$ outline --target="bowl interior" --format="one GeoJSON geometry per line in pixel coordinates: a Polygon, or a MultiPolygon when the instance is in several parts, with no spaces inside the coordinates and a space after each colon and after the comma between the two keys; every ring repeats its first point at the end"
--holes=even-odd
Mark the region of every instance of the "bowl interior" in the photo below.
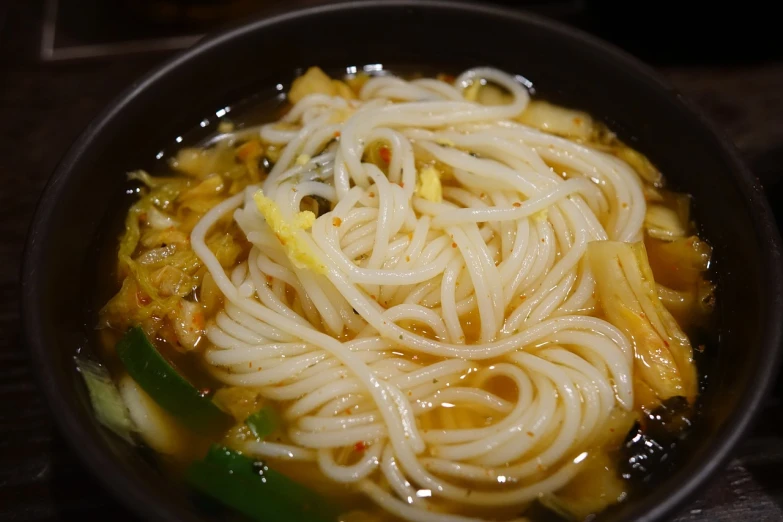
{"type": "Polygon", "coordinates": [[[708,380],[700,421],[689,440],[694,441],[666,479],[648,495],[636,498],[600,517],[607,520],[659,516],[684,498],[696,484],[712,473],[747,423],[769,381],[777,360],[780,308],[780,242],[759,189],[723,142],[674,93],[626,56],[577,33],[535,18],[490,9],[417,2],[326,8],[259,21],[216,38],[178,58],[136,85],[85,132],[58,170],[43,199],[29,240],[23,287],[28,338],[55,416],[88,465],[125,501],[148,516],[191,521],[198,517],[182,486],[173,485],[134,450],[101,429],[90,415],[89,401],[72,365],[76,349],[88,346],[91,326],[87,310],[95,285],[96,238],[107,233],[105,223],[125,211],[120,197],[127,170],[149,167],[160,149],[223,107],[292,78],[294,71],[315,64],[327,69],[376,64],[455,70],[485,64],[526,76],[544,98],[591,112],[652,159],[675,188],[691,193],[695,199],[695,217],[713,248],[719,292],[718,343],[709,346],[705,364],[708,380]]]}

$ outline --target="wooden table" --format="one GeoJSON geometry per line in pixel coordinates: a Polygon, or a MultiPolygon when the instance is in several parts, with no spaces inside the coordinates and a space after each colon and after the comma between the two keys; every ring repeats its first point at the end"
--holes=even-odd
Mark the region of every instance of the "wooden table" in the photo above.
{"type": "MultiPolygon", "coordinates": [[[[166,54],[146,54],[77,63],[41,64],[36,57],[41,12],[37,2],[21,1],[8,5],[0,1],[0,238],[0,485],[0,520],[54,521],[92,519],[137,520],[104,491],[98,481],[84,470],[51,423],[47,409],[36,388],[21,333],[18,303],[20,260],[27,229],[38,198],[50,173],[75,137],[104,105],[130,82],[165,58],[166,54]]],[[[757,169],[778,209],[783,205],[783,62],[752,66],[723,68],[664,68],[661,72],[696,102],[727,132],[757,169]]],[[[752,435],[739,448],[728,469],[677,517],[676,521],[783,521],[783,406],[777,398],[772,398],[752,435]]]]}

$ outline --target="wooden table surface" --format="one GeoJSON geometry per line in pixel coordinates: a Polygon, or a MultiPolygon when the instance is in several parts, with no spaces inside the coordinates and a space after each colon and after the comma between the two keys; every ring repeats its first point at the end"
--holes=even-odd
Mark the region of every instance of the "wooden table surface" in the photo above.
{"type": "MultiPolygon", "coordinates": [[[[103,518],[114,520],[135,520],[82,467],[50,421],[49,413],[37,391],[20,328],[18,287],[22,249],[36,202],[51,172],[72,141],[100,109],[133,80],[166,57],[163,53],[63,64],[43,64],[37,61],[35,43],[40,30],[40,11],[24,1],[8,4],[0,0],[0,239],[0,447],[0,520],[46,521],[103,518]],[[25,40],[18,35],[34,35],[25,40]]],[[[783,206],[783,62],[740,67],[708,68],[678,67],[660,71],[697,103],[731,136],[763,179],[776,206],[783,206]]],[[[690,505],[679,514],[676,521],[783,521],[783,404],[773,396],[754,431],[738,449],[728,468],[690,505]]]]}

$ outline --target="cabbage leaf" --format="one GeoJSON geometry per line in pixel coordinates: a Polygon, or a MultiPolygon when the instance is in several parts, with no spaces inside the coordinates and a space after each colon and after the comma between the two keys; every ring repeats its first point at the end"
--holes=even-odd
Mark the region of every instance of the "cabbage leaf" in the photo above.
{"type": "Polygon", "coordinates": [[[588,254],[589,262],[596,281],[596,296],[607,320],[624,332],[632,342],[634,350],[634,387],[637,394],[636,403],[643,408],[652,408],[670,397],[683,396],[691,403],[697,394],[697,378],[690,341],[671,314],[661,302],[643,243],[628,243],[609,241],[599,241],[588,244],[588,254]]]}

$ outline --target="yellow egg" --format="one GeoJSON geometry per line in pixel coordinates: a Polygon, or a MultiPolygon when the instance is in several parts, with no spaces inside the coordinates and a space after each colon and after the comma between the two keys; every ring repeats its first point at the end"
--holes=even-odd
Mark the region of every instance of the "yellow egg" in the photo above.
{"type": "Polygon", "coordinates": [[[264,195],[262,190],[258,190],[253,197],[259,211],[284,248],[289,259],[297,268],[308,269],[320,274],[326,274],[326,268],[317,257],[308,243],[299,237],[298,232],[311,228],[316,216],[310,211],[298,212],[292,222],[287,221],[283,216],[277,204],[269,198],[264,195]]]}
{"type": "Polygon", "coordinates": [[[442,192],[441,175],[440,171],[433,167],[426,167],[419,172],[419,182],[416,191],[417,196],[430,201],[439,203],[442,202],[442,192]]]}

